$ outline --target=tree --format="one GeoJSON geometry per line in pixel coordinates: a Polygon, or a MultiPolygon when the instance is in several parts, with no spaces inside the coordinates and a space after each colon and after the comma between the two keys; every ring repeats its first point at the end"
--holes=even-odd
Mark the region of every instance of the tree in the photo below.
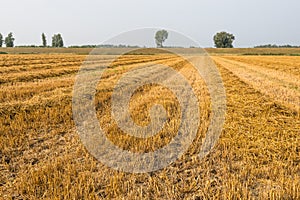
{"type": "Polygon", "coordinates": [[[155,36],[156,44],[158,48],[162,48],[163,47],[162,43],[168,38],[168,32],[165,30],[160,30],[158,31],[157,31],[155,36]]]}
{"type": "Polygon", "coordinates": [[[46,37],[44,33],[42,33],[42,43],[43,47],[46,47],[47,46],[47,42],[46,37]]]}
{"type": "Polygon", "coordinates": [[[3,43],[3,37],[1,33],[0,34],[0,47],[2,47],[3,43]]]}
{"type": "Polygon", "coordinates": [[[52,41],[52,47],[63,47],[64,45],[63,40],[61,34],[55,34],[54,36],[53,34],[52,41]]]}
{"type": "Polygon", "coordinates": [[[233,41],[235,40],[235,36],[232,34],[225,32],[220,32],[216,34],[213,39],[214,39],[215,47],[220,48],[233,48],[233,41]]]}
{"type": "Polygon", "coordinates": [[[15,38],[13,38],[13,36],[12,32],[10,32],[7,37],[6,36],[4,43],[5,41],[6,47],[14,47],[14,42],[15,38]]]}

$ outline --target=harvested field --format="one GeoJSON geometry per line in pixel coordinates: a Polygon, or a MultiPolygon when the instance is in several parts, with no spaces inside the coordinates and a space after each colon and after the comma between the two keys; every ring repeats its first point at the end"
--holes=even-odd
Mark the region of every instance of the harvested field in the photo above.
{"type": "MultiPolygon", "coordinates": [[[[70,54],[34,54],[18,55],[2,54],[0,61],[0,199],[213,199],[300,199],[300,193],[300,103],[300,56],[239,56],[233,55],[212,57],[220,71],[226,91],[227,101],[226,121],[221,136],[213,150],[202,160],[197,158],[210,118],[210,102],[209,93],[203,80],[190,65],[173,55],[125,55],[109,66],[97,88],[95,104],[99,121],[111,141],[122,148],[135,152],[148,152],[168,144],[175,134],[180,122],[180,111],[177,100],[168,89],[157,85],[146,85],[135,92],[130,103],[131,115],[135,122],[141,125],[149,123],[149,108],[155,103],[163,105],[170,119],[162,132],[144,141],[127,135],[119,130],[110,113],[110,103],[113,87],[122,74],[139,66],[151,63],[158,63],[171,66],[186,77],[198,98],[201,115],[197,136],[188,150],[180,159],[166,168],[155,172],[140,174],[133,174],[115,171],[102,164],[89,154],[78,137],[72,114],[72,97],[75,77],[86,56],[70,54]]],[[[98,56],[89,65],[105,65],[113,59],[110,55],[98,56]]]]}

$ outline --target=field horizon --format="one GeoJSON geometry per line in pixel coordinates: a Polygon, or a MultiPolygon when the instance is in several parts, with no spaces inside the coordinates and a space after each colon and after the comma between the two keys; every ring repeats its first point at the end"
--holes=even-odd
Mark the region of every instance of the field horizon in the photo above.
{"type": "MultiPolygon", "coordinates": [[[[211,55],[258,55],[279,55],[277,56],[283,55],[300,56],[300,48],[160,48],[166,50],[175,50],[179,51],[181,50],[185,52],[189,52],[193,53],[199,51],[196,49],[202,49],[211,55]]],[[[62,48],[45,47],[0,47],[0,54],[6,54],[4,53],[11,54],[72,54],[87,55],[95,48],[70,48],[66,47],[62,48]]],[[[145,48],[96,48],[101,51],[103,55],[119,55],[130,50],[139,49],[143,49],[145,48]]],[[[146,48],[144,49],[156,50],[158,48],[146,48]]],[[[142,53],[147,55],[147,52],[142,53]]]]}

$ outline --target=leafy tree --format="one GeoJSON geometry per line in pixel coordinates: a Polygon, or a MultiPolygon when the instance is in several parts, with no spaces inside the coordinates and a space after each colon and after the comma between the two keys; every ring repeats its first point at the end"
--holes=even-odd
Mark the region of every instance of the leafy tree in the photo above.
{"type": "Polygon", "coordinates": [[[13,36],[12,32],[10,32],[7,37],[6,36],[4,43],[5,41],[6,47],[14,47],[14,42],[15,38],[13,38],[13,36]]]}
{"type": "Polygon", "coordinates": [[[0,34],[0,47],[2,47],[3,43],[3,37],[1,33],[0,34]]]}
{"type": "Polygon", "coordinates": [[[213,39],[214,39],[215,47],[220,48],[233,48],[233,41],[235,40],[235,36],[232,34],[225,32],[220,32],[216,34],[213,39]]]}
{"type": "Polygon", "coordinates": [[[162,48],[163,46],[163,44],[162,44],[168,37],[168,32],[165,30],[160,30],[156,32],[155,38],[156,44],[158,48],[162,48]]]}
{"type": "Polygon", "coordinates": [[[52,41],[52,47],[63,47],[64,45],[63,40],[61,34],[55,34],[54,36],[53,34],[52,41]]]}
{"type": "Polygon", "coordinates": [[[43,47],[46,47],[47,46],[47,42],[46,37],[44,33],[42,33],[42,43],[43,47]]]}

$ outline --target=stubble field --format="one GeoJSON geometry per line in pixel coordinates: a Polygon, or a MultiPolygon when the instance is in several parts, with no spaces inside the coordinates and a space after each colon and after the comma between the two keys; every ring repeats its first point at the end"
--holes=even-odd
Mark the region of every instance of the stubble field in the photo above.
{"type": "MultiPolygon", "coordinates": [[[[159,63],[171,66],[187,78],[198,98],[201,112],[200,125],[197,136],[189,150],[178,160],[166,168],[155,172],[140,174],[133,174],[115,171],[107,167],[91,156],[80,141],[72,116],[72,97],[75,77],[86,56],[67,54],[44,54],[12,55],[0,55],[0,199],[7,199],[177,199],[300,199],[300,57],[296,56],[262,56],[216,55],[212,57],[221,74],[226,91],[227,101],[226,119],[221,136],[214,149],[202,161],[197,158],[210,118],[210,102],[209,93],[204,81],[188,63],[173,55],[125,55],[109,66],[97,88],[95,104],[99,121],[111,141],[125,150],[136,152],[149,152],[168,144],[175,134],[180,122],[180,111],[177,100],[168,89],[157,85],[148,85],[137,90],[132,97],[130,104],[132,118],[140,125],[146,125],[150,120],[148,110],[154,103],[162,104],[166,109],[169,119],[167,125],[159,134],[144,141],[129,136],[119,130],[110,113],[110,102],[114,84],[126,72],[147,63],[159,63]]],[[[104,65],[111,61],[112,55],[95,56],[95,64],[104,65]]]]}

